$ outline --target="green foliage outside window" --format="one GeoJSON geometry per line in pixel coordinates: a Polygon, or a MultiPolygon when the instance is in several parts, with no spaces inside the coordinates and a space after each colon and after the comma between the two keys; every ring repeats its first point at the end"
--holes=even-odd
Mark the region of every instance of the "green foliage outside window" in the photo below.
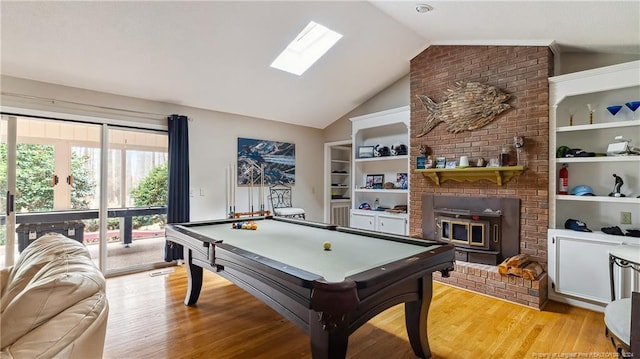
{"type": "MultiPolygon", "coordinates": [[[[153,169],[149,173],[130,193],[136,207],[159,206],[165,206],[167,202],[168,190],[168,163],[153,169]]],[[[166,222],[166,215],[152,215],[148,216],[138,216],[133,218],[133,228],[139,228],[143,226],[159,223],[163,229],[166,222]]]]}
{"type": "MultiPolygon", "coordinates": [[[[16,185],[15,208],[16,212],[40,212],[53,210],[54,196],[53,178],[54,172],[54,147],[50,145],[34,144],[17,144],[16,185]]],[[[96,184],[94,175],[85,164],[89,161],[87,155],[83,156],[71,153],[71,170],[74,175],[74,181],[71,190],[71,204],[73,209],[87,209],[95,190],[96,184]]],[[[7,188],[7,149],[5,143],[0,143],[0,188],[7,188]]],[[[0,200],[6,204],[6,191],[0,191],[0,200]]],[[[4,232],[0,237],[0,245],[5,243],[4,232]]],[[[61,177],[58,186],[65,182],[66,178],[61,177]]]]}
{"type": "MultiPolygon", "coordinates": [[[[54,146],[35,144],[17,144],[17,169],[15,207],[16,212],[36,212],[49,211],[53,210],[54,192],[53,182],[54,166],[54,146]]],[[[89,160],[87,155],[82,156],[72,153],[71,158],[71,166],[74,180],[71,192],[72,209],[87,209],[95,190],[96,184],[93,173],[84,164],[89,160]]],[[[2,143],[0,147],[0,188],[7,188],[7,178],[6,173],[7,169],[6,144],[2,143]]],[[[58,180],[63,183],[67,179],[63,177],[58,180]]],[[[3,201],[7,193],[2,193],[3,201]]]]}

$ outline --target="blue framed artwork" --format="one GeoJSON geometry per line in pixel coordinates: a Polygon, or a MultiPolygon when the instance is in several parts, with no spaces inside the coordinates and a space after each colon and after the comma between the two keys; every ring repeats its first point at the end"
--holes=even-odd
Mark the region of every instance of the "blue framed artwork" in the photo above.
{"type": "Polygon", "coordinates": [[[295,144],[290,143],[239,137],[237,149],[237,181],[238,185],[250,185],[252,177],[254,184],[261,184],[260,167],[264,164],[264,185],[271,185],[279,183],[291,184],[295,184],[295,144]]]}

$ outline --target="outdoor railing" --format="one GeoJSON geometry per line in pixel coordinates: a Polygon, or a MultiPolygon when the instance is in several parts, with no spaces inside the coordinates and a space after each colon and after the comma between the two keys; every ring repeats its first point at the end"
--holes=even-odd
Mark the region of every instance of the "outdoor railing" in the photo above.
{"type": "MultiPolygon", "coordinates": [[[[71,210],[42,212],[16,213],[16,224],[21,224],[60,223],[89,219],[97,219],[99,216],[99,209],[89,209],[87,210],[71,210]]],[[[123,243],[127,245],[131,244],[133,236],[133,217],[149,215],[167,214],[167,206],[158,206],[156,207],[115,208],[108,209],[107,214],[108,218],[124,218],[123,237],[123,243]]],[[[6,214],[0,215],[0,225],[4,225],[6,221],[6,214]]]]}

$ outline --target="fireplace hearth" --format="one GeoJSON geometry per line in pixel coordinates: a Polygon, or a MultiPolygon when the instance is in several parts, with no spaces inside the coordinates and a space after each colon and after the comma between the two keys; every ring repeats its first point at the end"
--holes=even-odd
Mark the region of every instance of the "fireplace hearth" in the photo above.
{"type": "Polygon", "coordinates": [[[496,265],[506,258],[519,253],[520,200],[516,198],[486,197],[467,197],[428,195],[423,195],[423,237],[451,243],[456,246],[456,260],[483,264],[496,265]]]}

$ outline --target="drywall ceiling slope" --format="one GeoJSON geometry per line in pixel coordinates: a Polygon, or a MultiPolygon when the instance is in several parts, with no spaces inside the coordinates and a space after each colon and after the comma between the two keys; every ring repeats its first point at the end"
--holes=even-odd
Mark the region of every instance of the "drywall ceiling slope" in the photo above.
{"type": "Polygon", "coordinates": [[[421,37],[367,2],[142,2],[3,2],[1,6],[2,74],[98,91],[220,111],[319,128],[323,128],[390,84],[408,73],[410,59],[427,46],[421,37]],[[337,45],[300,77],[268,67],[278,54],[312,19],[344,35],[337,45]]]}

